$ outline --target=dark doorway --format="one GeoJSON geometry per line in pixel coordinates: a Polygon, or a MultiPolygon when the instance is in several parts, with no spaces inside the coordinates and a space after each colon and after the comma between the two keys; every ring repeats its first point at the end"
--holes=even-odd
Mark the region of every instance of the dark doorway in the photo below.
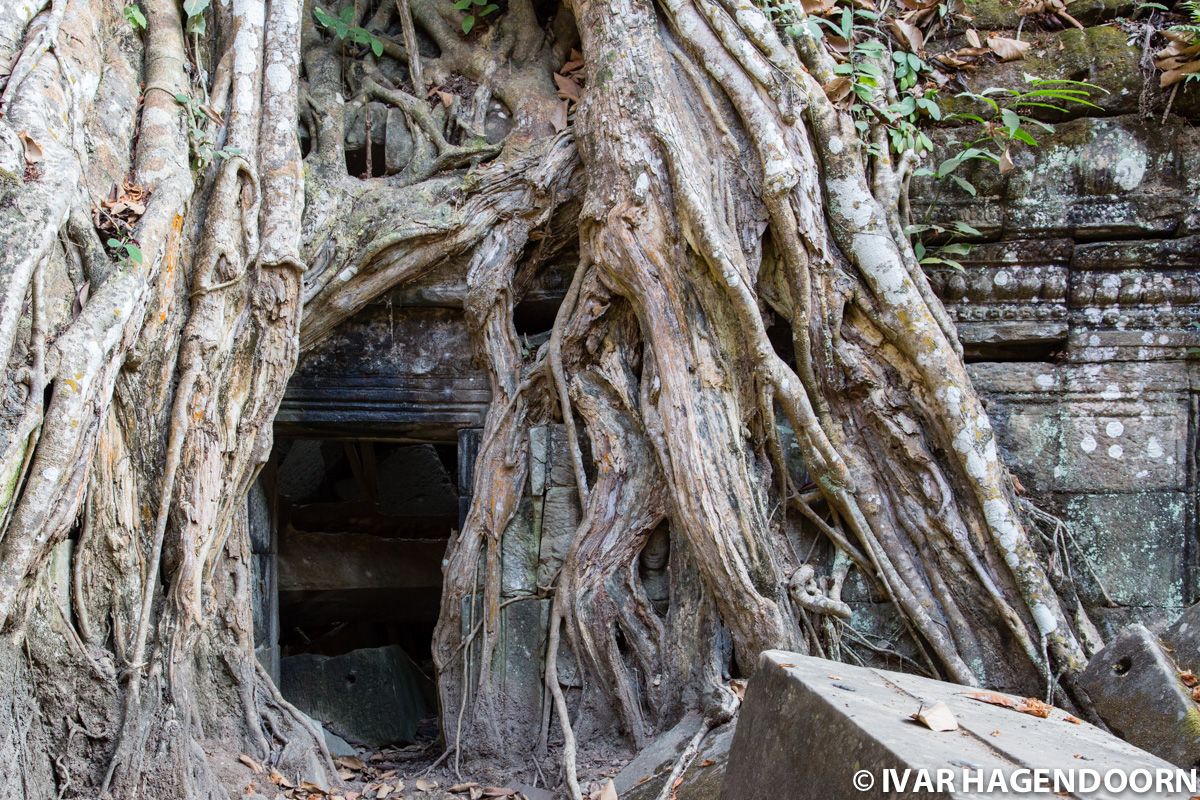
{"type": "MultiPolygon", "coordinates": [[[[283,695],[334,734],[352,744],[375,748],[428,740],[437,736],[431,643],[441,601],[442,561],[450,535],[458,528],[466,497],[460,486],[459,447],[448,443],[392,442],[366,439],[280,438],[273,453],[268,488],[273,508],[277,575],[279,678],[283,695]]],[[[335,748],[345,743],[333,738],[335,748]]]]}

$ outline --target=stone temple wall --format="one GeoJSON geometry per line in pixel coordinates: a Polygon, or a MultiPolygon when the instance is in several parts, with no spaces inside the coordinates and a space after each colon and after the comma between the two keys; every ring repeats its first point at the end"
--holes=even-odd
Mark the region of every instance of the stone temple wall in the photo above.
{"type": "MultiPolygon", "coordinates": [[[[1109,0],[1076,0],[1069,9],[1087,27],[1046,33],[1029,21],[1021,37],[1035,43],[1023,61],[987,66],[967,76],[971,86],[1020,85],[1023,73],[1093,82],[1108,91],[1094,98],[1101,108],[1065,115],[1037,146],[1015,151],[1015,169],[1002,177],[994,165],[975,164],[967,176],[978,189],[974,196],[946,182],[915,181],[912,206],[917,217],[941,223],[964,220],[982,233],[959,269],[931,268],[930,279],[958,325],[973,377],[984,396],[1005,457],[1034,501],[1069,524],[1075,572],[1106,638],[1131,620],[1162,626],[1200,597],[1197,531],[1197,433],[1200,428],[1200,174],[1200,84],[1185,86],[1172,98],[1157,89],[1157,77],[1142,70],[1138,28],[1115,20],[1133,6],[1109,0]]],[[[488,398],[486,376],[470,359],[470,341],[462,321],[461,263],[446,268],[364,310],[323,347],[303,358],[279,415],[280,433],[454,442],[468,442],[483,420],[488,398]]],[[[505,599],[529,594],[553,574],[579,513],[557,429],[534,430],[528,494],[502,545],[505,599]]],[[[514,698],[533,692],[540,698],[547,602],[531,598],[506,605],[497,666],[514,698]]],[[[569,278],[571,265],[564,265],[523,297],[518,324],[536,347],[569,278]]],[[[1016,27],[1016,7],[1000,0],[966,2],[980,31],[1016,27]]],[[[941,158],[953,153],[961,130],[948,126],[933,132],[941,158]]],[[[847,597],[866,613],[871,599],[847,597]]],[[[559,672],[569,685],[572,666],[563,663],[559,672]]]]}
{"type": "MultiPolygon", "coordinates": [[[[1119,18],[1134,13],[1130,3],[1076,1],[1069,10],[1088,27],[1045,33],[1028,23],[1022,38],[1035,43],[1024,60],[984,68],[969,77],[972,88],[1022,85],[1023,74],[1088,81],[1107,91],[1092,93],[1098,107],[1057,116],[1054,133],[1038,134],[1039,147],[1016,150],[1014,170],[1002,177],[994,166],[978,164],[968,177],[978,189],[976,197],[952,185],[927,181],[914,185],[912,209],[925,209],[936,222],[966,221],[984,235],[963,261],[964,270],[933,269],[930,277],[957,323],[977,385],[984,394],[1006,458],[1034,499],[1066,521],[1080,549],[1092,562],[1098,581],[1076,565],[1096,622],[1107,636],[1131,620],[1160,626],[1197,599],[1197,432],[1200,422],[1200,154],[1200,85],[1183,86],[1173,97],[1157,88],[1157,75],[1142,69],[1142,29],[1119,18]]],[[[997,0],[973,0],[965,5],[980,29],[1013,27],[1016,7],[997,0]]],[[[949,126],[934,137],[946,153],[962,132],[949,126]]]]}

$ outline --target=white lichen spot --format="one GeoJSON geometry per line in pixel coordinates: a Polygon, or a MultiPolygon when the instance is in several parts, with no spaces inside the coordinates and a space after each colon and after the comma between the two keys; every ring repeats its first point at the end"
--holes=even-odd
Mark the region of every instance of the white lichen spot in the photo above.
{"type": "Polygon", "coordinates": [[[834,179],[827,182],[827,190],[832,202],[835,212],[841,215],[852,225],[856,227],[864,227],[871,221],[871,210],[867,200],[860,196],[857,183],[850,179],[834,179]]]}
{"type": "Polygon", "coordinates": [[[1057,620],[1050,608],[1043,603],[1039,602],[1034,605],[1031,610],[1034,620],[1042,636],[1046,636],[1054,632],[1058,626],[1057,620]]]}
{"type": "Polygon", "coordinates": [[[1149,457],[1156,460],[1162,458],[1165,452],[1159,440],[1154,436],[1150,436],[1146,444],[1146,452],[1149,457]]]}
{"type": "Polygon", "coordinates": [[[835,155],[840,154],[844,149],[844,145],[842,141],[839,137],[835,136],[829,139],[827,146],[830,152],[835,155]]]}
{"type": "Polygon", "coordinates": [[[1007,285],[1010,281],[1010,276],[1006,271],[1000,270],[993,276],[993,283],[998,286],[1002,287],[1007,285]]]}
{"type": "Polygon", "coordinates": [[[1134,155],[1129,155],[1117,162],[1114,169],[1114,179],[1118,186],[1127,191],[1131,191],[1139,186],[1144,178],[1147,166],[1145,153],[1138,153],[1134,155]]]}
{"type": "Polygon", "coordinates": [[[1120,459],[1123,455],[1123,450],[1122,446],[1118,444],[1114,444],[1109,447],[1107,451],[1109,457],[1115,459],[1120,459]]]}
{"type": "Polygon", "coordinates": [[[1107,423],[1105,430],[1106,434],[1110,437],[1113,438],[1121,436],[1124,432],[1124,425],[1118,420],[1114,420],[1107,423]]]}
{"type": "Polygon", "coordinates": [[[1107,384],[1101,395],[1102,399],[1107,400],[1114,400],[1119,398],[1121,394],[1119,386],[1116,384],[1107,384]]]}
{"type": "Polygon", "coordinates": [[[1098,444],[1095,438],[1090,434],[1084,436],[1080,443],[1080,448],[1087,453],[1091,453],[1095,451],[1098,444]]]}
{"type": "Polygon", "coordinates": [[[1039,388],[1046,389],[1052,388],[1054,384],[1054,379],[1052,375],[1048,374],[1040,374],[1035,377],[1035,383],[1039,388]]]}
{"type": "Polygon", "coordinates": [[[268,84],[272,90],[278,93],[283,93],[290,89],[292,82],[292,75],[291,71],[286,64],[279,62],[274,62],[267,67],[266,72],[266,79],[268,84]]]}

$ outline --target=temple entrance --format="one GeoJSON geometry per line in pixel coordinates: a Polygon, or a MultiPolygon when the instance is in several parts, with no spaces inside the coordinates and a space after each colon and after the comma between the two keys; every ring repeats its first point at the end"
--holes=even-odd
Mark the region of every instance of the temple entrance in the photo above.
{"type": "Polygon", "coordinates": [[[464,431],[459,442],[421,442],[325,436],[280,436],[256,493],[269,514],[272,539],[265,567],[259,567],[261,592],[272,596],[255,628],[264,632],[260,655],[274,674],[284,697],[322,725],[333,750],[343,750],[347,744],[378,748],[428,742],[438,736],[431,643],[441,601],[442,561],[450,536],[459,529],[469,501],[472,432],[464,431]]]}

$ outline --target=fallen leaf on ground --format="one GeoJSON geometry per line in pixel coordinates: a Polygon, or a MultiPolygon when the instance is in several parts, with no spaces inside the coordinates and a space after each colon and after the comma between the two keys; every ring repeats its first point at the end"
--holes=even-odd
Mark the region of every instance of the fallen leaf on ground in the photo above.
{"type": "Polygon", "coordinates": [[[965,694],[968,698],[989,704],[999,706],[1040,718],[1048,718],[1054,707],[1036,698],[1030,697],[1022,699],[1016,699],[995,692],[982,691],[965,694]]]}
{"type": "Polygon", "coordinates": [[[1022,59],[1026,51],[1031,47],[1031,43],[1009,38],[997,36],[989,36],[986,41],[987,46],[1003,61],[1022,59]]]}
{"type": "Polygon", "coordinates": [[[239,761],[256,773],[263,773],[263,768],[256,760],[245,754],[241,754],[237,757],[239,761]]]}
{"type": "Polygon", "coordinates": [[[957,730],[959,726],[953,713],[944,702],[939,701],[930,706],[922,706],[911,718],[919,722],[931,730],[937,732],[945,732],[957,730]]]}

